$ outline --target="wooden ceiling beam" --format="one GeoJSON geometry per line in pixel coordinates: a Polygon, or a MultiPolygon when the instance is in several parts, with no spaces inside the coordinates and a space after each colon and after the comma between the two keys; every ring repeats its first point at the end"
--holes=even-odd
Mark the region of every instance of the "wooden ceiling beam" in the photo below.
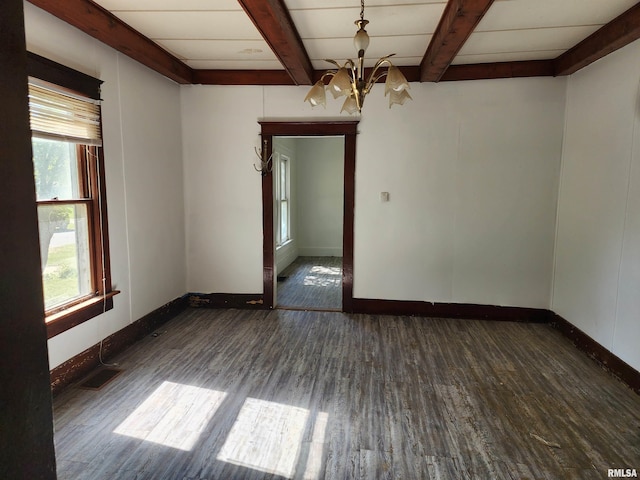
{"type": "MultiPolygon", "coordinates": [[[[420,68],[417,66],[398,66],[399,69],[407,79],[410,82],[420,82],[420,68]]],[[[314,72],[313,79],[314,83],[321,79],[326,70],[316,70],[314,72]]],[[[370,67],[366,67],[364,73],[364,77],[367,78],[371,75],[373,69],[370,67]]],[[[386,81],[386,77],[387,76],[377,79],[377,83],[383,83],[386,81]]],[[[329,82],[330,78],[325,79],[325,83],[329,82]]]]}
{"type": "Polygon", "coordinates": [[[296,85],[312,85],[313,67],[288,10],[282,0],[238,0],[241,5],[281,63],[296,85]]]}
{"type": "Polygon", "coordinates": [[[554,60],[534,60],[532,61],[525,61],[503,62],[476,64],[451,65],[441,78],[441,81],[454,81],[488,79],[531,77],[542,76],[555,76],[554,64],[554,60]]]}
{"type": "Polygon", "coordinates": [[[459,51],[492,4],[494,0],[449,0],[420,66],[421,70],[421,82],[435,82],[439,81],[459,51]]]}
{"type": "Polygon", "coordinates": [[[569,75],[616,50],[640,38],[640,3],[638,3],[566,52],[554,60],[556,75],[569,75]]]}
{"type": "Polygon", "coordinates": [[[190,67],[132,28],[105,9],[90,0],[27,0],[32,4],[44,10],[113,48],[161,74],[181,84],[191,83],[192,71],[190,67]]]}
{"type": "Polygon", "coordinates": [[[283,70],[194,70],[193,81],[194,84],[212,85],[295,85],[287,71],[283,70]]]}

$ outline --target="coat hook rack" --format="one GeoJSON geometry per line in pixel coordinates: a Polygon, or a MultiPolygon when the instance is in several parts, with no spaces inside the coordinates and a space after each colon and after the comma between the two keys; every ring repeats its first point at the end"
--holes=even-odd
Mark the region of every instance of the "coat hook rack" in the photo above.
{"type": "Polygon", "coordinates": [[[259,172],[260,172],[262,176],[266,176],[267,174],[272,172],[273,166],[272,159],[273,153],[264,161],[265,156],[266,158],[268,142],[266,138],[263,141],[262,153],[258,151],[257,147],[254,147],[254,150],[260,162],[259,168],[254,162],[254,169],[259,172]]]}

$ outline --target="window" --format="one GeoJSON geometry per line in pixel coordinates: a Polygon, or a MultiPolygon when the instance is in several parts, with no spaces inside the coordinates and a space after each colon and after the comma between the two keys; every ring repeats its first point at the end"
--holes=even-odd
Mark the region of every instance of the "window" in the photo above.
{"type": "Polygon", "coordinates": [[[275,195],[276,203],[275,207],[276,223],[276,247],[280,247],[290,240],[290,203],[289,199],[290,191],[290,158],[283,154],[276,153],[275,155],[275,195]]]}
{"type": "Polygon", "coordinates": [[[48,61],[40,62],[40,57],[30,55],[30,74],[33,70],[33,61],[39,61],[37,70],[44,78],[29,77],[29,104],[32,135],[32,145],[46,323],[49,338],[113,308],[112,291],[109,265],[106,196],[101,134],[101,116],[99,98],[99,80],[89,81],[90,89],[73,90],[64,85],[66,78],[69,85],[78,86],[78,78],[86,80],[84,75],[48,61]],[[56,84],[47,82],[48,70],[53,64],[56,84]]]}

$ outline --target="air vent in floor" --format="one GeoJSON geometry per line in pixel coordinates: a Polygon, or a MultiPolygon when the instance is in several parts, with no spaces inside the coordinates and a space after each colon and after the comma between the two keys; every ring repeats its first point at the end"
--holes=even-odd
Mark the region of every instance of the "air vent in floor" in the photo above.
{"type": "Polygon", "coordinates": [[[80,388],[94,390],[99,390],[102,388],[120,374],[123,371],[120,369],[108,367],[99,370],[95,372],[81,383],[79,386],[80,388]]]}

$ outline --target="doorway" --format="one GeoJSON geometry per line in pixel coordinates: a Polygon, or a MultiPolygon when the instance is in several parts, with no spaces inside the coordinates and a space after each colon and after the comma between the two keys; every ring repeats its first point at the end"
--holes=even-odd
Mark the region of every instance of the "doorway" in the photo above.
{"type": "MultiPolygon", "coordinates": [[[[352,311],[353,295],[353,239],[354,217],[355,165],[357,121],[305,122],[260,122],[262,139],[266,144],[267,156],[274,152],[274,137],[343,137],[343,175],[342,260],[341,279],[340,283],[342,300],[340,310],[347,312],[352,311]]],[[[273,171],[263,176],[262,186],[263,220],[263,276],[264,292],[263,307],[272,308],[277,304],[276,294],[277,286],[275,254],[276,248],[276,232],[274,228],[274,184],[273,171]]],[[[336,273],[330,266],[328,270],[319,269],[315,272],[336,273]]]]}
{"type": "Polygon", "coordinates": [[[342,311],[342,281],[344,186],[344,136],[304,136],[295,137],[273,136],[274,217],[276,285],[275,304],[278,308],[294,309],[342,311]]]}

